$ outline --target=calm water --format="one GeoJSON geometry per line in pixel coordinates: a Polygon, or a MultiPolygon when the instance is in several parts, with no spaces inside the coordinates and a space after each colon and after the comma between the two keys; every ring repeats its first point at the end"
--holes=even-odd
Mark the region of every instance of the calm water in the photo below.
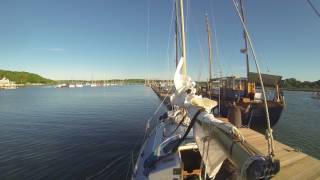
{"type": "Polygon", "coordinates": [[[287,106],[282,115],[281,118],[274,128],[275,138],[280,141],[317,158],[320,159],[320,132],[319,134],[320,126],[320,99],[311,99],[311,92],[301,92],[287,91],[284,93],[287,106]]]}
{"type": "Polygon", "coordinates": [[[99,88],[60,89],[50,88],[23,88],[15,90],[0,91],[0,179],[84,179],[90,177],[94,179],[125,179],[130,159],[130,152],[136,142],[141,143],[146,121],[153,113],[160,102],[151,90],[142,86],[118,86],[120,87],[99,88]]]}
{"type": "MultiPolygon", "coordinates": [[[[0,91],[0,179],[125,179],[130,162],[130,153],[136,143],[141,143],[146,121],[153,113],[160,102],[154,93],[150,89],[143,86],[118,86],[120,87],[98,88],[62,89],[48,88],[23,88],[15,90],[0,91]]],[[[320,139],[319,134],[320,124],[318,120],[320,116],[320,100],[310,99],[310,93],[302,92],[285,92],[287,108],[284,112],[280,121],[274,129],[276,139],[281,141],[316,157],[320,159],[320,139]]]]}

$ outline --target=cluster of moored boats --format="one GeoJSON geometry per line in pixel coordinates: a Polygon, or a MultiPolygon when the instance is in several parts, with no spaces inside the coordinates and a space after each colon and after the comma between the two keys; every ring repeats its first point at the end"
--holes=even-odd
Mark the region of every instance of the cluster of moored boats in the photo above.
{"type": "Polygon", "coordinates": [[[101,83],[103,84],[97,83],[62,83],[64,84],[59,84],[54,87],[59,88],[76,88],[91,87],[106,87],[118,85],[115,83],[101,83]]]}

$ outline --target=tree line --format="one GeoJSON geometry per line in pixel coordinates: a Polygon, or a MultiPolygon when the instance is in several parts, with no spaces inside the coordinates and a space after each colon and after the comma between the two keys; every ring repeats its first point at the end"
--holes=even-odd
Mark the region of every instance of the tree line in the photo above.
{"type": "Polygon", "coordinates": [[[320,90],[320,80],[314,81],[313,82],[307,81],[300,81],[294,78],[288,78],[290,79],[286,79],[282,80],[281,85],[283,88],[292,89],[311,89],[309,90],[315,89],[320,90]]]}
{"type": "Polygon", "coordinates": [[[18,84],[23,84],[36,83],[47,84],[51,84],[55,83],[55,81],[45,78],[37,74],[21,71],[16,71],[0,70],[0,79],[4,78],[4,77],[10,80],[11,81],[13,81],[18,84]]]}

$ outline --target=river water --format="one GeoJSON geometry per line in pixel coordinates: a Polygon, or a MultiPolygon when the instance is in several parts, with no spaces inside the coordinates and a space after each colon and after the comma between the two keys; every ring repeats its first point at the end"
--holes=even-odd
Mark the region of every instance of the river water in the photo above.
{"type": "MultiPolygon", "coordinates": [[[[114,86],[105,88],[78,88],[74,89],[46,88],[22,88],[14,90],[0,90],[0,179],[125,179],[131,166],[131,159],[132,149],[138,149],[144,134],[146,120],[152,116],[161,102],[151,89],[143,86],[114,86]]],[[[310,98],[311,93],[303,92],[285,92],[287,106],[278,124],[274,127],[276,139],[320,159],[320,140],[319,133],[320,125],[318,121],[320,116],[320,101],[310,98]]],[[[166,109],[162,106],[157,114],[161,113],[166,109]]]]}

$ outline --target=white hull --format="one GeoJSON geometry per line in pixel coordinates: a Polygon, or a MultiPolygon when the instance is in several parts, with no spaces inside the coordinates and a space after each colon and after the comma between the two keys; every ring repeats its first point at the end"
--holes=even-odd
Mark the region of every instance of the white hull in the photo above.
{"type": "MultiPolygon", "coordinates": [[[[185,131],[187,127],[182,125],[177,128],[176,120],[173,116],[169,117],[162,122],[157,125],[146,138],[144,143],[141,148],[140,152],[133,171],[132,180],[142,180],[171,179],[181,179],[181,177],[196,176],[200,176],[200,165],[201,159],[193,157],[200,157],[200,153],[196,151],[197,147],[193,139],[193,135],[192,130],[188,135],[185,141],[181,144],[176,152],[166,154],[165,150],[168,144],[173,143],[183,136],[185,131]],[[153,157],[162,157],[155,163],[153,168],[146,165],[153,155],[157,155],[153,157]],[[184,155],[187,153],[195,154],[189,157],[184,155]],[[192,165],[187,162],[191,162],[189,158],[194,158],[192,161],[192,165]]],[[[181,116],[179,121],[182,119],[181,116]]]]}
{"type": "Polygon", "coordinates": [[[70,84],[69,83],[68,88],[74,88],[77,87],[73,84],[70,84]]]}
{"type": "Polygon", "coordinates": [[[8,90],[17,89],[17,86],[5,86],[1,88],[8,90]]]}

